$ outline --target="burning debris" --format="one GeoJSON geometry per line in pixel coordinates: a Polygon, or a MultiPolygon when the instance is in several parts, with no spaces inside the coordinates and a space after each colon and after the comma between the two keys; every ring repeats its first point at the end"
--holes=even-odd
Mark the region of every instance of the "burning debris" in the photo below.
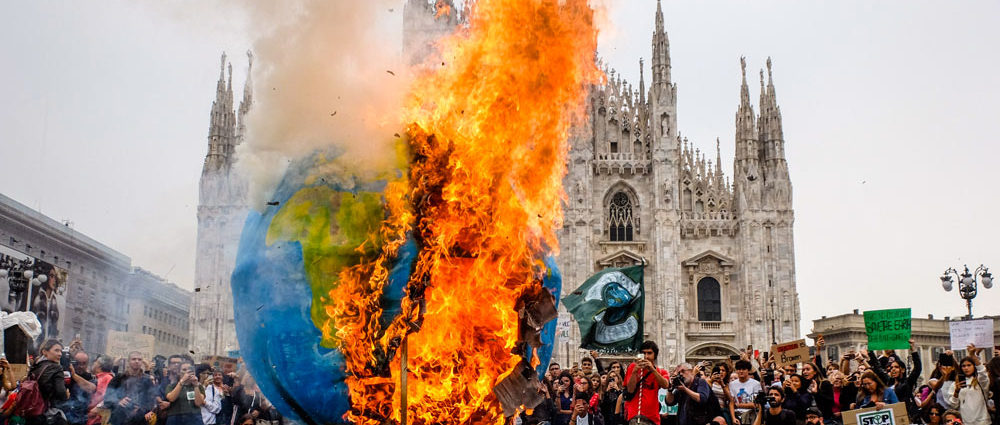
{"type": "Polygon", "coordinates": [[[382,247],[378,257],[344,269],[320,308],[328,316],[322,332],[344,355],[352,408],[344,418],[358,425],[371,425],[401,421],[404,412],[398,392],[406,391],[405,415],[408,423],[499,423],[522,408],[532,409],[540,401],[535,366],[543,325],[556,317],[555,298],[541,282],[549,271],[543,259],[554,254],[555,230],[561,223],[562,182],[570,125],[582,118],[586,87],[602,78],[595,64],[596,30],[587,0],[478,0],[466,26],[442,42],[441,57],[448,58],[449,67],[421,70],[411,90],[405,113],[406,133],[401,137],[410,150],[409,169],[403,178],[389,182],[384,192],[386,219],[372,240],[382,247]],[[383,296],[393,290],[389,280],[402,249],[409,242],[419,246],[398,314],[386,320],[383,296]],[[404,389],[399,378],[407,370],[404,389]]]}

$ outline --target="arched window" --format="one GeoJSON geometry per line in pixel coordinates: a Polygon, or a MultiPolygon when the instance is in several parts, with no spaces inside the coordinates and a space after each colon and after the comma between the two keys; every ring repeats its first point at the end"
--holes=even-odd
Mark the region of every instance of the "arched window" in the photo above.
{"type": "Polygon", "coordinates": [[[720,284],[715,278],[709,277],[704,277],[698,283],[697,287],[698,321],[721,321],[721,299],[720,284]]]}
{"type": "Polygon", "coordinates": [[[614,194],[610,203],[609,213],[610,223],[610,241],[633,241],[634,221],[632,211],[632,203],[628,196],[623,192],[618,192],[614,194]]]}

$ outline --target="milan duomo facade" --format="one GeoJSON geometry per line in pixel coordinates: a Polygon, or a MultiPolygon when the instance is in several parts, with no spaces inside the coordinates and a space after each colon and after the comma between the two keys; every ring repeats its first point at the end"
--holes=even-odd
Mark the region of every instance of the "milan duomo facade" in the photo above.
{"type": "MultiPolygon", "coordinates": [[[[723,359],[751,345],[765,352],[773,341],[781,342],[798,338],[800,316],[794,265],[792,189],[785,158],[781,116],[767,59],[767,82],[761,70],[759,114],[754,113],[742,58],[743,77],[735,120],[735,158],[733,180],[723,174],[717,140],[714,162],[680,135],[677,122],[677,84],[672,81],[669,45],[661,7],[658,3],[652,40],[651,82],[648,91],[642,69],[637,91],[610,72],[608,84],[592,89],[587,102],[590,123],[572,136],[565,187],[568,197],[560,239],[561,254],[557,260],[564,277],[564,292],[572,290],[599,269],[645,263],[645,335],[659,344],[663,365],[686,361],[723,359]]],[[[580,357],[578,327],[570,326],[569,342],[557,345],[555,359],[575,361],[580,357]]],[[[571,320],[564,311],[559,320],[571,320]]]]}
{"type": "Polygon", "coordinates": [[[216,96],[211,109],[208,148],[200,181],[195,276],[195,292],[192,297],[191,313],[191,350],[197,355],[225,355],[239,349],[234,324],[233,296],[229,279],[234,268],[239,238],[248,212],[247,195],[247,181],[237,170],[235,148],[242,142],[245,131],[245,117],[253,102],[249,68],[239,109],[235,111],[232,83],[232,66],[228,63],[228,80],[226,58],[223,54],[216,96]]]}

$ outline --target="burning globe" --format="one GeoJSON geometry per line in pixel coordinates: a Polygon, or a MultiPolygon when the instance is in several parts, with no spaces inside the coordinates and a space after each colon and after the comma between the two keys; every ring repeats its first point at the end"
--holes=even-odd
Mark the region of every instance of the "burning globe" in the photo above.
{"type": "Polygon", "coordinates": [[[262,389],[284,413],[310,423],[501,423],[519,409],[532,409],[536,368],[548,364],[554,332],[555,303],[559,296],[560,279],[551,257],[559,253],[555,230],[562,222],[563,179],[570,127],[584,118],[582,104],[588,86],[603,78],[595,63],[596,35],[592,10],[585,0],[479,0],[470,7],[466,23],[440,42],[438,53],[420,67],[408,93],[394,165],[383,170],[360,170],[334,148],[293,162],[265,211],[251,214],[244,229],[233,280],[241,353],[262,389]]]}

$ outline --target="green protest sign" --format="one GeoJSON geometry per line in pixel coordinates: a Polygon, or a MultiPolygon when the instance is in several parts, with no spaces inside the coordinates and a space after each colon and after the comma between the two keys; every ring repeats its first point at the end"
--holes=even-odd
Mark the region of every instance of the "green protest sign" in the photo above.
{"type": "Polygon", "coordinates": [[[911,336],[911,308],[897,309],[870,311],[864,311],[865,326],[868,338],[868,349],[873,350],[900,349],[908,349],[911,336]]]}

